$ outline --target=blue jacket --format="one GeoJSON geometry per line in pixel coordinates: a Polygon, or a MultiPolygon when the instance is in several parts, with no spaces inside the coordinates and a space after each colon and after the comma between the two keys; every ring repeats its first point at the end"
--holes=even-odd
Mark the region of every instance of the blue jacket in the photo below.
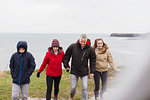
{"type": "Polygon", "coordinates": [[[31,53],[27,52],[27,43],[24,41],[19,41],[17,45],[17,52],[13,54],[10,60],[10,65],[9,65],[11,73],[12,79],[13,79],[13,83],[15,83],[19,85],[30,83],[30,77],[32,74],[35,68],[36,64],[35,65],[35,60],[31,53]],[[25,52],[23,54],[19,53],[19,47],[22,46],[25,48],[25,52]]]}

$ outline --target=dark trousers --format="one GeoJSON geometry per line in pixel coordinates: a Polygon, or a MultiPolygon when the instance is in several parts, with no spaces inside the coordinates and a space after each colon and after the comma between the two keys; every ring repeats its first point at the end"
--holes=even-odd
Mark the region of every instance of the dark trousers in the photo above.
{"type": "Polygon", "coordinates": [[[100,85],[100,79],[101,77],[102,85],[101,93],[104,93],[106,91],[107,87],[107,78],[108,74],[107,71],[103,72],[101,72],[95,71],[94,77],[95,85],[95,91],[99,91],[100,85]]]}
{"type": "Polygon", "coordinates": [[[61,78],[61,76],[57,77],[48,76],[46,77],[47,87],[46,100],[51,100],[51,95],[53,83],[54,80],[54,94],[57,95],[59,91],[59,85],[61,78]]]}

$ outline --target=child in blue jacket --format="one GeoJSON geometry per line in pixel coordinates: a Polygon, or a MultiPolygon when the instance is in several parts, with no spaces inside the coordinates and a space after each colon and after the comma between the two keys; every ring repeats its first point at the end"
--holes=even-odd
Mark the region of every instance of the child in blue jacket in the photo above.
{"type": "Polygon", "coordinates": [[[27,42],[25,41],[19,41],[17,45],[17,52],[12,55],[10,61],[10,65],[9,65],[11,73],[12,79],[13,79],[12,86],[12,100],[19,100],[19,91],[21,88],[21,92],[22,100],[27,100],[28,98],[28,90],[30,81],[30,77],[32,74],[35,68],[36,64],[35,65],[35,60],[31,53],[27,52],[27,42]]]}

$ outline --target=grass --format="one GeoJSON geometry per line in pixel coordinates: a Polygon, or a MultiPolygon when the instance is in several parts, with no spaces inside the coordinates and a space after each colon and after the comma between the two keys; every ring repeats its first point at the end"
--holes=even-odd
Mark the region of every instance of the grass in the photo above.
{"type": "MultiPolygon", "coordinates": [[[[37,71],[36,69],[30,78],[31,81],[29,87],[29,91],[28,96],[33,98],[36,97],[41,98],[45,98],[46,96],[46,74],[45,70],[40,74],[40,78],[38,78],[36,77],[37,71]]],[[[10,73],[10,71],[5,71],[3,75],[1,76],[0,77],[0,100],[11,100],[12,88],[12,79],[10,73]]],[[[58,87],[60,87],[58,97],[59,95],[59,99],[63,99],[62,98],[65,100],[69,98],[70,92],[70,74],[66,72],[64,71],[66,70],[63,70],[63,74],[60,82],[60,86],[58,87]]],[[[81,91],[82,87],[81,85],[81,81],[79,78],[77,90],[74,98],[76,100],[80,100],[81,98],[81,91]]],[[[91,97],[93,95],[94,83],[93,78],[89,80],[88,85],[89,97],[91,97]]],[[[52,94],[52,99],[53,97],[53,93],[54,95],[53,89],[52,94]]]]}
{"type": "Polygon", "coordinates": [[[0,77],[0,100],[10,100],[11,96],[12,80],[10,76],[10,72],[6,71],[8,72],[4,72],[6,73],[4,74],[0,77]]]}
{"type": "MultiPolygon", "coordinates": [[[[29,87],[29,91],[28,96],[33,98],[37,97],[35,98],[45,98],[46,96],[46,73],[45,69],[40,75],[40,78],[37,78],[36,75],[38,71],[39,70],[35,70],[31,77],[30,78],[31,81],[29,87]]],[[[4,72],[0,72],[0,100],[11,100],[12,88],[12,79],[10,73],[10,71],[6,71],[4,72]]],[[[70,73],[65,72],[65,70],[63,70],[63,72],[59,87],[59,92],[58,96],[60,100],[67,100],[69,98],[70,92],[70,73]]],[[[94,80],[92,77],[90,80],[89,78],[88,85],[88,94],[89,98],[93,96],[94,94],[93,89],[94,91],[94,80]]],[[[77,88],[76,93],[74,99],[75,100],[80,100],[81,98],[81,92],[82,88],[81,84],[81,80],[79,79],[77,88]]],[[[108,73],[109,73],[108,75],[109,79],[110,77],[114,77],[114,74],[111,73],[113,73],[112,70],[109,70],[108,73]]],[[[52,92],[52,97],[53,99],[54,90],[52,92]]],[[[20,97],[21,99],[21,96],[20,97]]]]}

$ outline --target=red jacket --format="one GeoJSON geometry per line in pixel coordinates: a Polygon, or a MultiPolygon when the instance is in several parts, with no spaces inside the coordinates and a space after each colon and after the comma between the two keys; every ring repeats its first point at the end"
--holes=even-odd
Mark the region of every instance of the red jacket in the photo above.
{"type": "Polygon", "coordinates": [[[64,60],[64,52],[61,50],[58,51],[57,55],[54,54],[53,50],[49,49],[49,52],[47,52],[42,64],[38,72],[40,72],[41,73],[44,69],[46,66],[47,64],[46,75],[49,76],[57,77],[61,75],[62,75],[62,63],[64,60]]]}

